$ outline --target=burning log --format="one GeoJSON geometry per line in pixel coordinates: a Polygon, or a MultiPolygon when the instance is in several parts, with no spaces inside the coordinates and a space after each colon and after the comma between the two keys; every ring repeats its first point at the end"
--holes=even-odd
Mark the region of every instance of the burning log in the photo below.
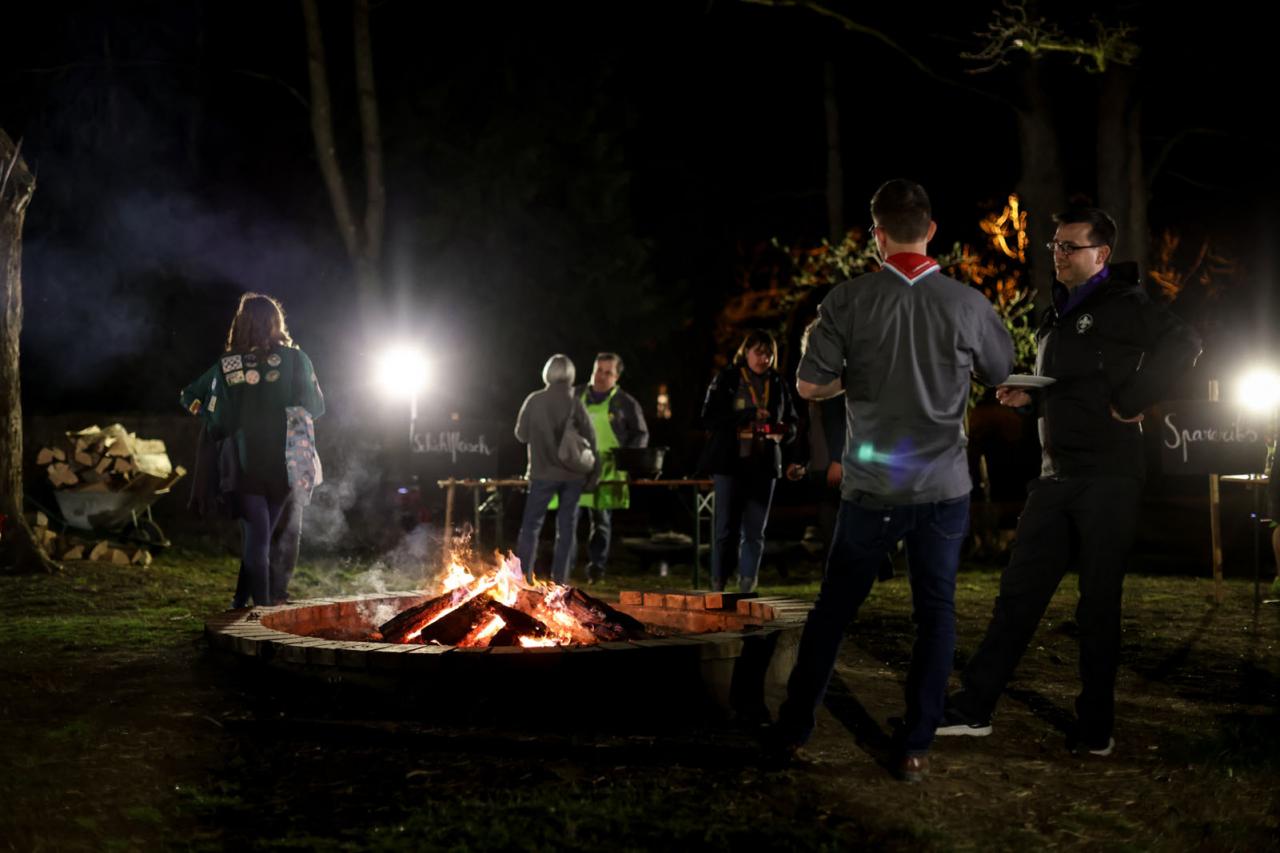
{"type": "Polygon", "coordinates": [[[596,635],[564,608],[547,603],[548,588],[530,589],[519,590],[515,606],[521,611],[533,614],[543,622],[554,626],[554,632],[565,636],[571,641],[576,643],[591,644],[597,642],[596,635]]]}
{"type": "Polygon", "coordinates": [[[648,636],[643,623],[631,616],[616,610],[604,602],[586,594],[577,588],[569,588],[563,599],[563,604],[576,619],[589,629],[599,641],[610,641],[640,639],[648,636]]]}
{"type": "Polygon", "coordinates": [[[478,596],[469,601],[424,627],[419,636],[420,643],[434,642],[443,645],[457,645],[476,629],[483,627],[492,620],[494,614],[489,605],[496,603],[487,596],[478,596]]]}
{"type": "Polygon", "coordinates": [[[522,611],[493,600],[490,610],[502,619],[505,624],[489,641],[488,646],[508,646],[518,644],[520,636],[540,638],[545,636],[549,633],[546,625],[534,617],[522,611]]]}
{"type": "Polygon", "coordinates": [[[434,621],[451,608],[455,607],[471,595],[473,586],[467,586],[450,591],[403,611],[380,626],[378,631],[384,641],[396,643],[410,642],[409,637],[434,621]]]}

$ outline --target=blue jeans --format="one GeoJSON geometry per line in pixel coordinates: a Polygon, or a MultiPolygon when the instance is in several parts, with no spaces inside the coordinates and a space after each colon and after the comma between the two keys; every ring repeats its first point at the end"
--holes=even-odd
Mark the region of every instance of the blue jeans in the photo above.
{"type": "Polygon", "coordinates": [[[757,588],[759,571],[764,549],[764,533],[776,480],[771,477],[756,475],[725,475],[717,474],[713,476],[715,500],[714,524],[715,532],[715,546],[712,556],[712,583],[715,590],[722,591],[733,573],[737,571],[741,592],[752,592],[757,588]]]}
{"type": "Polygon", "coordinates": [[[262,495],[240,494],[238,498],[241,517],[243,540],[242,560],[234,599],[232,603],[233,608],[247,606],[251,597],[255,606],[269,606],[273,603],[272,592],[272,581],[270,572],[272,535],[280,518],[284,503],[272,500],[262,495]]]}
{"type": "Polygon", "coordinates": [[[906,715],[898,746],[908,755],[927,753],[941,717],[948,678],[952,668],[955,643],[954,593],[960,552],[969,524],[969,499],[967,495],[955,499],[931,503],[880,508],[842,500],[832,546],[818,598],[804,628],[796,664],[788,683],[787,698],[780,711],[779,725],[786,740],[802,745],[810,737],[832,673],[845,630],[868,595],[881,565],[899,541],[905,539],[916,632],[906,683],[906,715]]]}
{"type": "Polygon", "coordinates": [[[576,549],[576,524],[578,503],[584,487],[584,481],[531,480],[517,543],[516,553],[526,577],[532,579],[539,535],[552,497],[559,495],[554,553],[551,569],[552,580],[558,583],[567,583],[576,549]]]}

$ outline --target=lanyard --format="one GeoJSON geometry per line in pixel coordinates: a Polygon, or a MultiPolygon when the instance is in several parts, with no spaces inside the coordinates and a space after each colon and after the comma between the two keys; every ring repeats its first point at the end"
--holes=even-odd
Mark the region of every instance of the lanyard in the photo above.
{"type": "Polygon", "coordinates": [[[741,367],[740,369],[743,381],[745,384],[750,395],[752,403],[757,409],[767,409],[768,406],[771,384],[768,377],[764,377],[764,390],[762,399],[757,393],[746,367],[741,367]]]}

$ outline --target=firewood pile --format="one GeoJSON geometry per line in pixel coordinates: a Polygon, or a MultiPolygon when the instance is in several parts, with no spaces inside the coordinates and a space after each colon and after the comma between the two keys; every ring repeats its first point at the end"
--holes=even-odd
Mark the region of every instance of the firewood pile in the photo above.
{"type": "Polygon", "coordinates": [[[38,449],[35,460],[37,465],[45,468],[47,477],[55,489],[88,492],[108,492],[124,489],[140,476],[167,478],[173,471],[163,440],[141,439],[117,423],[103,428],[91,426],[77,432],[68,432],[63,439],[38,449]]]}
{"type": "Polygon", "coordinates": [[[56,559],[105,561],[121,565],[149,564],[152,556],[147,546],[162,547],[168,543],[148,513],[151,503],[167,492],[187,472],[180,466],[172,466],[162,440],[142,439],[119,424],[104,427],[92,426],[70,433],[35,452],[35,464],[43,469],[53,489],[60,515],[58,528],[69,528],[60,534],[50,527],[48,518],[39,512],[30,521],[44,550],[56,559]],[[134,540],[142,546],[119,544],[120,537],[134,540]]]}
{"type": "Polygon", "coordinates": [[[26,513],[26,519],[33,532],[36,541],[47,554],[61,561],[89,560],[107,562],[121,566],[130,565],[150,566],[153,558],[150,551],[145,547],[115,542],[105,539],[86,538],[69,532],[59,534],[49,527],[49,518],[41,512],[26,513]]]}

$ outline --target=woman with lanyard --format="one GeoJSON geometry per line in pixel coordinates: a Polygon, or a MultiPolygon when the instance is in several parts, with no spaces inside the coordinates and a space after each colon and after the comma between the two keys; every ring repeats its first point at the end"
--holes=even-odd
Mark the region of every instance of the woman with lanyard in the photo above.
{"type": "Polygon", "coordinates": [[[700,417],[710,433],[700,468],[713,474],[715,496],[715,545],[712,557],[712,581],[714,589],[721,592],[736,569],[741,592],[755,591],[764,547],[764,532],[775,483],[783,474],[782,445],[794,442],[798,418],[791,393],[774,367],[778,349],[771,333],[753,330],[745,338],[729,366],[719,373],[708,388],[700,417]]]}

